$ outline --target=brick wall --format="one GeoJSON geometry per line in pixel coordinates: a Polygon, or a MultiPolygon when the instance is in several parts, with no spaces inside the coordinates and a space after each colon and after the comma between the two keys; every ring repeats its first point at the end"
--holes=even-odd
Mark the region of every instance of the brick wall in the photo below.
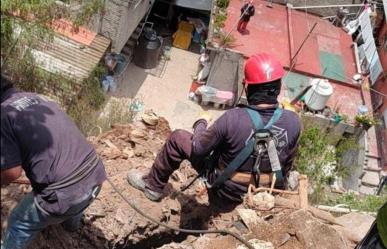
{"type": "Polygon", "coordinates": [[[91,29],[95,31],[112,40],[112,52],[120,52],[131,35],[138,25],[141,20],[145,15],[150,7],[153,0],[142,0],[138,1],[138,4],[132,4],[127,0],[106,0],[104,14],[101,16],[96,16],[90,26],[91,29]]]}

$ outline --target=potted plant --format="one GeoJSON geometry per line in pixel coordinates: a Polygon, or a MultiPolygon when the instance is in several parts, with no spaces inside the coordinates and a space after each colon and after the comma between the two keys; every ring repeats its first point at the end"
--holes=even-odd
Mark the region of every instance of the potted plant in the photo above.
{"type": "Polygon", "coordinates": [[[373,126],[379,124],[378,120],[374,119],[372,116],[364,114],[359,114],[355,116],[355,124],[358,125],[362,126],[364,130],[367,130],[373,126]]]}

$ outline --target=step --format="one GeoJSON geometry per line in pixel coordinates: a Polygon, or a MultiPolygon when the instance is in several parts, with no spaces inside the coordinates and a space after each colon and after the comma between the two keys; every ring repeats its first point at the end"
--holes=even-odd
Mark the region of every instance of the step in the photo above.
{"type": "Polygon", "coordinates": [[[362,185],[361,187],[360,185],[359,191],[361,194],[370,195],[375,195],[376,191],[376,188],[366,186],[362,185]]]}
{"type": "Polygon", "coordinates": [[[133,53],[133,49],[129,47],[125,46],[122,50],[121,53],[131,56],[130,55],[134,54],[133,53]]]}
{"type": "Polygon", "coordinates": [[[131,47],[135,48],[133,47],[135,47],[137,42],[134,40],[129,39],[126,44],[126,46],[131,47]]]}
{"type": "Polygon", "coordinates": [[[365,173],[361,180],[362,184],[369,186],[372,186],[377,187],[379,184],[380,180],[380,176],[378,172],[369,171],[365,171],[365,173]]]}
{"type": "Polygon", "coordinates": [[[379,166],[379,160],[375,158],[366,156],[367,165],[365,165],[365,168],[375,171],[381,171],[381,168],[379,166]]]}
{"type": "Polygon", "coordinates": [[[139,34],[133,33],[130,38],[130,39],[137,40],[138,39],[140,35],[139,34]]]}

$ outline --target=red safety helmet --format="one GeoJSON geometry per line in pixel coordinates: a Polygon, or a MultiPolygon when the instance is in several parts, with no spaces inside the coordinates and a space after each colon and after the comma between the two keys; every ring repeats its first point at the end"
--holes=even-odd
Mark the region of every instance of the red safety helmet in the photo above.
{"type": "Polygon", "coordinates": [[[266,83],[280,79],[284,76],[285,72],[279,61],[273,56],[264,53],[260,53],[252,56],[246,61],[245,66],[245,81],[244,79],[245,84],[262,84],[266,83]]]}

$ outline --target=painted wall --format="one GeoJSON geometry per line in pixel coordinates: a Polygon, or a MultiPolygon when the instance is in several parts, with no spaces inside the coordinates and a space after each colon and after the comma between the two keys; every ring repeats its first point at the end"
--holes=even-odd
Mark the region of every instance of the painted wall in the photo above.
{"type": "Polygon", "coordinates": [[[383,48],[383,44],[386,43],[387,43],[387,21],[385,21],[383,27],[382,27],[378,36],[378,40],[381,47],[379,50],[379,57],[381,61],[384,71],[387,71],[387,44],[385,48],[383,48]]]}
{"type": "Polygon", "coordinates": [[[125,45],[129,38],[152,5],[153,0],[141,0],[137,1],[138,3],[131,3],[136,1],[120,0],[106,0],[105,5],[105,10],[103,15],[95,17],[92,24],[90,28],[95,31],[112,40],[112,46],[111,50],[114,52],[120,52],[125,45]]]}

